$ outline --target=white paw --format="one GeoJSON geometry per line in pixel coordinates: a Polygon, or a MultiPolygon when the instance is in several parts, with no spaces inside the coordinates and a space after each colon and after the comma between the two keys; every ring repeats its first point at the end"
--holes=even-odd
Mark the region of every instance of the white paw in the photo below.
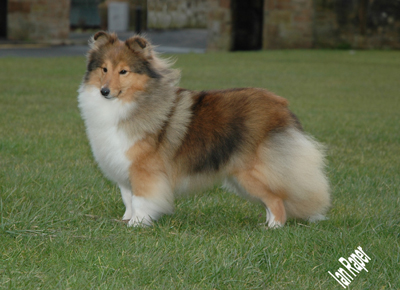
{"type": "Polygon", "coordinates": [[[266,211],[266,221],[268,228],[272,228],[274,229],[283,227],[283,225],[279,222],[275,220],[275,217],[273,213],[267,208],[266,211]]]}
{"type": "Polygon", "coordinates": [[[133,195],[132,198],[132,215],[128,223],[128,226],[151,226],[153,223],[155,221],[164,214],[172,213],[173,206],[171,201],[171,203],[164,199],[151,199],[133,195]]]}
{"type": "Polygon", "coordinates": [[[130,227],[138,227],[151,226],[153,222],[152,221],[150,217],[145,218],[141,218],[134,216],[129,220],[128,225],[130,227]]]}
{"type": "Polygon", "coordinates": [[[123,221],[127,221],[131,220],[132,216],[132,211],[130,210],[126,210],[122,218],[123,221]]]}
{"type": "Polygon", "coordinates": [[[309,217],[307,220],[312,223],[315,222],[321,221],[323,220],[327,220],[329,219],[325,216],[321,214],[316,214],[316,215],[309,217]]]}
{"type": "Polygon", "coordinates": [[[268,228],[275,229],[283,227],[283,225],[281,223],[274,220],[275,221],[269,221],[268,224],[268,228]]]}

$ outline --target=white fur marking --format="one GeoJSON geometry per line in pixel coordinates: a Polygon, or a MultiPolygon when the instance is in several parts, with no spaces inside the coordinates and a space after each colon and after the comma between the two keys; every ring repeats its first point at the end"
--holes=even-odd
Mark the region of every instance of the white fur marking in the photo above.
{"type": "Polygon", "coordinates": [[[110,100],[106,99],[101,95],[100,90],[94,86],[90,86],[82,85],[79,90],[79,94],[78,99],[83,118],[85,122],[90,143],[95,159],[106,176],[113,181],[126,188],[130,188],[129,175],[129,171],[130,161],[125,154],[129,148],[133,146],[142,137],[129,138],[125,133],[118,129],[118,125],[120,121],[126,118],[133,113],[136,106],[135,102],[129,103],[123,103],[117,99],[110,100]]]}
{"type": "Polygon", "coordinates": [[[279,228],[283,226],[280,222],[276,221],[275,218],[274,214],[271,212],[269,208],[266,208],[266,222],[269,228],[279,228]]]}
{"type": "Polygon", "coordinates": [[[324,220],[328,220],[329,219],[325,216],[321,214],[318,214],[314,215],[308,218],[308,221],[312,223],[324,220]]]}
{"type": "Polygon", "coordinates": [[[133,214],[127,226],[148,226],[152,225],[153,221],[157,220],[160,216],[166,212],[166,207],[168,208],[171,206],[165,204],[165,201],[161,200],[140,197],[133,195],[132,198],[132,202],[133,214]]]}
{"type": "Polygon", "coordinates": [[[132,204],[132,192],[130,188],[127,188],[121,185],[120,184],[120,188],[122,199],[126,208],[126,210],[122,218],[122,220],[130,220],[132,217],[132,211],[133,213],[132,204]]]}

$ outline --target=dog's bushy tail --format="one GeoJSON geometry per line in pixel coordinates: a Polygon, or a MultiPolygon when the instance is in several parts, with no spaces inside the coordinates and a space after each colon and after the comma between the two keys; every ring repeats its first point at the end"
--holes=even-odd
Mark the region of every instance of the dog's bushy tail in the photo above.
{"type": "Polygon", "coordinates": [[[324,150],[323,146],[305,133],[296,128],[291,127],[283,131],[273,134],[266,142],[265,146],[263,146],[262,159],[266,166],[265,176],[269,176],[267,182],[272,191],[278,192],[283,191],[287,195],[284,202],[288,217],[307,219],[311,221],[322,220],[330,205],[329,183],[324,170],[324,150]]]}

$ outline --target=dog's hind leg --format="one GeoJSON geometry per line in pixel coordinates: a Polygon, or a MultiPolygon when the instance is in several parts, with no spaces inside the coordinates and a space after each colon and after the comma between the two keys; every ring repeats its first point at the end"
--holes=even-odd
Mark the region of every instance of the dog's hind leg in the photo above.
{"type": "Polygon", "coordinates": [[[313,221],[322,220],[330,205],[329,183],[324,171],[324,155],[322,146],[312,138],[297,129],[290,128],[285,131],[271,135],[269,139],[265,142],[258,152],[259,159],[256,168],[266,176],[269,187],[275,192],[281,189],[284,194],[284,204],[288,218],[298,218],[313,221]]]}
{"type": "Polygon", "coordinates": [[[275,228],[283,226],[286,221],[286,212],[283,200],[283,195],[278,192],[276,193],[271,191],[265,181],[265,177],[261,173],[255,169],[250,170],[242,171],[235,174],[237,180],[241,187],[251,196],[257,199],[262,201],[266,208],[266,220],[268,227],[275,228]]]}

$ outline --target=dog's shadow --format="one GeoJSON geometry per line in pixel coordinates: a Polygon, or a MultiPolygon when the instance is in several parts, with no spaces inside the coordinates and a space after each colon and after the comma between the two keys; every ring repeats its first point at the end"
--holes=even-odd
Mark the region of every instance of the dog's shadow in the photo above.
{"type": "MultiPolygon", "coordinates": [[[[280,229],[272,229],[267,226],[265,208],[260,204],[255,204],[251,202],[240,200],[244,204],[237,207],[222,203],[216,204],[215,202],[203,204],[203,206],[191,208],[186,206],[180,207],[176,207],[174,214],[164,216],[154,224],[157,227],[169,228],[177,230],[178,232],[193,231],[205,231],[209,233],[234,234],[237,230],[262,231],[275,231],[280,229]]],[[[291,218],[287,220],[283,228],[293,229],[299,227],[313,227],[313,223],[298,219],[291,218]]]]}

